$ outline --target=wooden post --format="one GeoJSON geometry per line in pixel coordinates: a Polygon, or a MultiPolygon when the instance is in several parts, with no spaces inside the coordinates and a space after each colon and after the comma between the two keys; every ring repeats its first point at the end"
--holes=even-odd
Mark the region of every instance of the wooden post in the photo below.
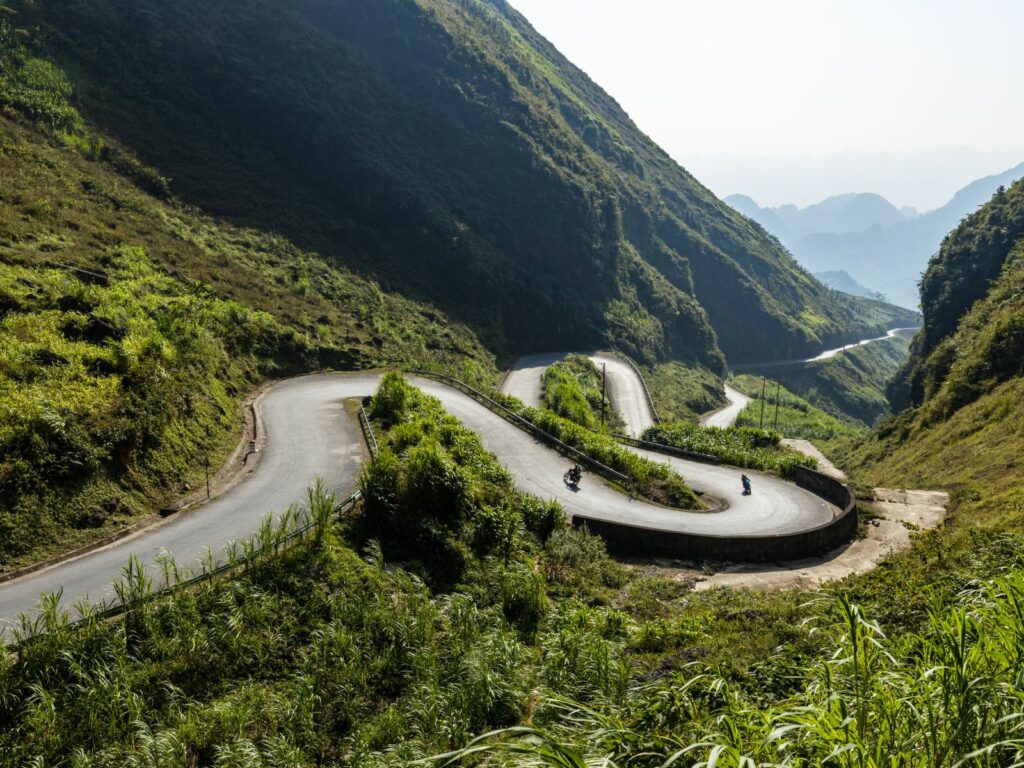
{"type": "Polygon", "coordinates": [[[601,416],[601,422],[603,428],[605,424],[606,412],[606,364],[602,362],[602,393],[601,416]]]}
{"type": "Polygon", "coordinates": [[[762,378],[762,388],[760,400],[761,401],[759,428],[763,430],[764,422],[764,404],[765,400],[766,378],[764,375],[762,378]]]}
{"type": "Polygon", "coordinates": [[[204,460],[205,476],[206,480],[207,498],[209,499],[211,495],[210,478],[210,461],[207,456],[204,460]]]}
{"type": "Polygon", "coordinates": [[[778,422],[779,406],[781,383],[780,381],[777,381],[776,398],[775,408],[774,423],[774,430],[778,432],[778,422]]]}

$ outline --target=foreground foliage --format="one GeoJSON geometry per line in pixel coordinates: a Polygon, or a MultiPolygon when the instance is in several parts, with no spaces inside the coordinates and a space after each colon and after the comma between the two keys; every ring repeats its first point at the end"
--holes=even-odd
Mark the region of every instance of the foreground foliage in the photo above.
{"type": "Polygon", "coordinates": [[[829,621],[818,620],[818,631],[827,636],[824,658],[796,671],[800,690],[772,704],[744,692],[713,671],[692,666],[664,681],[632,688],[623,707],[599,709],[558,697],[545,703],[542,728],[518,728],[481,737],[464,750],[438,759],[440,764],[460,763],[511,766],[655,766],[684,765],[747,768],[764,765],[826,765],[846,768],[996,766],[1019,765],[1024,758],[1024,718],[1020,682],[1024,674],[1024,575],[1019,571],[962,595],[955,606],[932,605],[925,629],[917,635],[889,636],[858,607],[841,597],[828,609],[829,621]]]}

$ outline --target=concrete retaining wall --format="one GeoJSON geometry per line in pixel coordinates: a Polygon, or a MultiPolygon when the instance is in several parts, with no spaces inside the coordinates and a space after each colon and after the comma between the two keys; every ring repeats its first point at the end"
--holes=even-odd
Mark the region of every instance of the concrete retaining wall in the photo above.
{"type": "Polygon", "coordinates": [[[757,563],[779,562],[826,554],[852,540],[857,531],[858,517],[854,495],[849,487],[830,477],[806,468],[799,468],[795,478],[796,484],[827,500],[838,508],[834,519],[816,528],[796,533],[768,536],[722,537],[655,530],[574,515],[573,526],[587,528],[604,539],[610,552],[621,555],[639,557],[664,557],[695,560],[722,560],[757,563]]]}

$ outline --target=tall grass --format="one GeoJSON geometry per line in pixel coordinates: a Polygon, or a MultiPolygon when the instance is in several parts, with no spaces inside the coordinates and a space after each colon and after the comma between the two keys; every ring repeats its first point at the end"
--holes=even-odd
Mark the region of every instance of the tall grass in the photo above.
{"type": "Polygon", "coordinates": [[[925,630],[915,635],[889,636],[857,606],[841,595],[818,607],[828,619],[815,629],[826,637],[828,653],[802,671],[797,694],[771,703],[710,670],[685,669],[667,681],[632,687],[623,706],[594,707],[555,697],[545,705],[552,716],[546,726],[494,732],[475,739],[465,749],[439,756],[439,763],[515,766],[660,766],[681,765],[749,768],[756,766],[838,766],[842,768],[880,768],[886,766],[941,768],[1024,765],[1024,574],[1016,570],[1006,577],[970,590],[954,606],[932,605],[925,630]]]}

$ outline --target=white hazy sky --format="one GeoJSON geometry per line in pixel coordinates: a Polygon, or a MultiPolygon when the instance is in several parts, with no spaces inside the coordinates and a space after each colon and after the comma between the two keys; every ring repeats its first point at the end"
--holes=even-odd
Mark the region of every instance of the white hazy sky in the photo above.
{"type": "Polygon", "coordinates": [[[815,202],[826,194],[853,191],[880,191],[897,204],[931,208],[944,202],[960,185],[1024,161],[1024,3],[1020,0],[509,0],[545,36],[616,99],[644,131],[718,193],[748,192],[764,204],[815,202]],[[776,159],[794,158],[793,171],[773,187],[770,175],[787,166],[776,159]],[[743,158],[756,158],[744,188],[743,158]],[[929,176],[920,182],[901,177],[908,173],[929,176]],[[932,168],[938,157],[950,167],[932,168]]]}

